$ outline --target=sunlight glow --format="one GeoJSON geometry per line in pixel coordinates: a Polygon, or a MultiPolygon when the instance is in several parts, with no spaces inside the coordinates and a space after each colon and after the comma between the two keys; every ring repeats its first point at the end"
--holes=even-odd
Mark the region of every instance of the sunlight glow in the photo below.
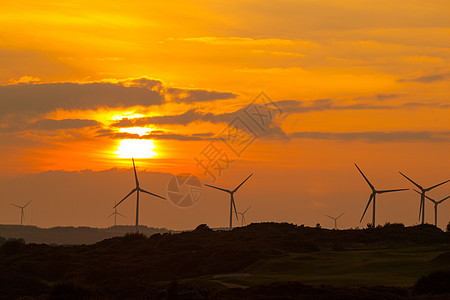
{"type": "Polygon", "coordinates": [[[154,130],[155,129],[150,128],[140,127],[131,127],[129,128],[120,128],[119,132],[123,132],[133,134],[137,134],[140,136],[141,136],[145,135],[154,130]]]}
{"type": "Polygon", "coordinates": [[[129,139],[125,139],[120,141],[120,143],[116,152],[114,152],[118,157],[125,158],[152,158],[159,154],[154,151],[156,147],[153,140],[129,139]]]}
{"type": "Polygon", "coordinates": [[[141,114],[137,114],[132,112],[128,112],[121,114],[112,116],[112,120],[121,120],[125,118],[131,119],[136,118],[140,118],[145,116],[141,114]]]}

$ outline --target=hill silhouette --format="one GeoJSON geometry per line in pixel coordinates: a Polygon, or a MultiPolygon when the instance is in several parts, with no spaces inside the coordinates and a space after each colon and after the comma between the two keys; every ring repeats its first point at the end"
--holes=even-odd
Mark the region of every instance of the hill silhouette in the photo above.
{"type": "Polygon", "coordinates": [[[19,239],[2,239],[0,249],[0,292],[3,299],[14,299],[25,296],[36,297],[40,299],[144,299],[170,299],[176,296],[180,299],[248,299],[258,295],[265,295],[260,299],[289,299],[300,293],[321,299],[333,294],[342,295],[341,299],[364,299],[359,296],[365,295],[365,299],[380,299],[380,293],[388,295],[384,299],[407,299],[408,291],[401,288],[368,288],[352,289],[333,287],[313,287],[296,282],[285,282],[257,285],[247,289],[226,289],[209,284],[197,286],[185,280],[208,275],[238,272],[263,259],[278,257],[292,253],[305,253],[329,250],[342,251],[346,249],[369,246],[375,248],[435,244],[450,244],[450,235],[431,225],[408,227],[398,224],[387,224],[383,227],[360,230],[330,230],[300,226],[284,223],[259,223],[226,231],[214,231],[203,224],[190,232],[154,234],[149,237],[142,234],[128,234],[122,237],[109,238],[91,245],[74,245],[70,246],[27,243],[19,239]]]}
{"type": "MultiPolygon", "coordinates": [[[[78,244],[92,244],[110,238],[124,235],[135,231],[135,226],[129,226],[119,225],[106,228],[80,227],[75,227],[67,226],[61,227],[43,228],[27,225],[0,225],[0,236],[6,238],[22,238],[28,243],[65,244],[73,245],[78,244]]],[[[157,233],[164,233],[169,231],[164,228],[153,228],[142,225],[140,225],[138,230],[148,236],[157,233]]]]}

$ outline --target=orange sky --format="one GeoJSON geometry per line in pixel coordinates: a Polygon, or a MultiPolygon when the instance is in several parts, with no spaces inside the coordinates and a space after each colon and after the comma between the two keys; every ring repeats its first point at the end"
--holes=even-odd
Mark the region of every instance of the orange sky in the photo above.
{"type": "MultiPolygon", "coordinates": [[[[133,1],[98,1],[94,4],[83,1],[22,1],[4,4],[0,14],[0,185],[5,193],[0,199],[0,224],[17,223],[18,211],[8,203],[25,203],[33,197],[29,222],[39,226],[75,225],[110,226],[103,216],[111,212],[111,203],[125,195],[131,187],[130,174],[112,168],[131,168],[130,156],[142,157],[136,161],[145,178],[155,172],[162,173],[153,184],[143,180],[142,184],[164,195],[169,174],[195,173],[205,183],[211,183],[211,176],[205,175],[195,160],[212,141],[234,161],[220,174],[216,174],[215,184],[233,187],[251,173],[255,173],[237,197],[238,211],[252,205],[247,221],[285,221],[299,224],[332,226],[334,222],[323,217],[347,211],[340,223],[344,227],[357,227],[370,191],[352,163],[357,162],[379,188],[412,187],[397,172],[402,170],[427,187],[450,178],[448,155],[450,148],[450,62],[450,11],[447,1],[377,1],[297,1],[172,1],[168,3],[133,1]],[[71,195],[51,193],[54,173],[41,173],[57,170],[69,179],[81,175],[100,181],[97,189],[82,181],[71,195]],[[239,156],[219,138],[238,119],[244,135],[255,138],[239,156]],[[247,109],[263,109],[272,101],[262,126],[246,114],[247,109]],[[79,210],[79,214],[55,216],[51,207],[55,201],[70,211],[79,210]],[[80,199],[95,206],[87,213],[81,212],[80,199]],[[260,98],[252,104],[261,91],[270,98],[260,98]],[[106,182],[115,182],[114,195],[106,182]],[[94,172],[78,173],[88,169],[94,172]]],[[[193,208],[181,209],[150,199],[142,209],[142,224],[179,229],[196,227],[202,221],[214,226],[226,226],[228,217],[226,195],[205,189],[202,198],[193,208]]],[[[377,223],[392,222],[417,223],[418,197],[411,191],[379,198],[377,223]]],[[[450,219],[450,202],[439,207],[439,224],[442,228],[450,219]]],[[[129,215],[124,224],[133,224],[134,199],[129,199],[122,208],[129,215]]],[[[450,193],[450,184],[431,191],[430,196],[442,198],[450,193]]],[[[427,202],[427,221],[433,221],[432,206],[427,202]]]]}

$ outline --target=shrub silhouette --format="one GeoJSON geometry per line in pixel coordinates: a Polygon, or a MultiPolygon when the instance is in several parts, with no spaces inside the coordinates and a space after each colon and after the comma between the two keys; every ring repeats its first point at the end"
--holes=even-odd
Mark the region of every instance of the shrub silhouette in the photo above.
{"type": "Polygon", "coordinates": [[[124,235],[123,240],[126,241],[142,240],[146,240],[147,238],[147,236],[145,234],[136,232],[138,233],[128,233],[124,235]]]}
{"type": "Polygon", "coordinates": [[[8,256],[19,254],[24,248],[25,250],[25,241],[22,239],[8,239],[0,248],[0,252],[1,252],[8,256]]]}
{"type": "Polygon", "coordinates": [[[212,232],[213,230],[209,228],[210,227],[206,224],[201,224],[199,225],[198,225],[194,231],[197,232],[197,231],[204,232],[212,232]]]}
{"type": "Polygon", "coordinates": [[[419,294],[441,294],[450,293],[450,270],[443,270],[441,271],[437,271],[425,276],[421,276],[414,286],[414,291],[419,294]]]}

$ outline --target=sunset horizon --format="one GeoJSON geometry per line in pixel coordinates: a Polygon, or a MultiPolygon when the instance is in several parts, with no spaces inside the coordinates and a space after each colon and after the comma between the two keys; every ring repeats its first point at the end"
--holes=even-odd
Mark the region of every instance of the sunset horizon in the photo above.
{"type": "Polygon", "coordinates": [[[380,1],[329,0],[231,1],[125,1],[27,0],[2,2],[0,18],[0,296],[4,300],[29,299],[131,300],[144,299],[167,300],[331,299],[366,300],[450,299],[450,8],[448,0],[380,1]]]}
{"type": "MultiPolygon", "coordinates": [[[[419,224],[420,196],[413,191],[416,186],[401,176],[400,171],[425,188],[450,179],[448,153],[450,149],[450,84],[449,10],[446,1],[416,1],[407,5],[400,1],[382,1],[378,3],[330,0],[323,2],[306,1],[209,3],[178,1],[163,3],[130,1],[125,4],[114,1],[85,4],[76,1],[8,3],[0,13],[0,155],[0,187],[3,192],[0,208],[0,224],[19,224],[20,211],[9,203],[20,205],[33,201],[26,209],[24,224],[42,227],[69,226],[110,227],[112,220],[106,218],[134,184],[131,159],[135,159],[142,188],[167,198],[163,200],[142,193],[140,200],[140,225],[186,231],[204,223],[211,227],[228,227],[230,197],[203,185],[208,183],[231,190],[253,172],[252,178],[234,195],[237,213],[253,206],[246,216],[247,223],[282,222],[334,229],[334,221],[327,217],[345,213],[339,221],[339,228],[365,228],[372,219],[371,209],[360,223],[371,190],[354,166],[355,162],[377,189],[410,189],[401,193],[385,194],[376,198],[376,224],[403,223],[408,226],[419,224]],[[200,196],[190,205],[179,205],[169,195],[169,182],[178,174],[194,175],[202,184],[200,196]]],[[[120,225],[134,225],[136,200],[132,196],[118,208],[127,218],[119,219],[120,225]]],[[[439,205],[438,227],[444,229],[450,219],[450,202],[439,205]]],[[[426,194],[437,201],[450,195],[450,182],[426,194]]],[[[434,224],[434,203],[425,200],[425,223],[434,224]]]]}

